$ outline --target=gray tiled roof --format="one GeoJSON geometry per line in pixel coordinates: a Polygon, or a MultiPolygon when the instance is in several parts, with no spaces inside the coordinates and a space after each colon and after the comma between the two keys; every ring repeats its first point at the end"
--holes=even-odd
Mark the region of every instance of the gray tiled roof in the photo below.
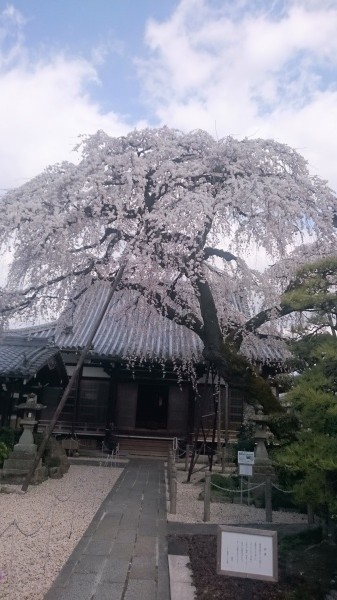
{"type": "MultiPolygon", "coordinates": [[[[193,332],[187,328],[159,315],[155,308],[148,305],[144,299],[136,294],[124,291],[115,293],[105,316],[93,341],[91,354],[102,357],[118,360],[134,357],[135,359],[150,360],[176,361],[183,360],[199,363],[203,362],[202,350],[203,345],[199,337],[193,332]]],[[[73,314],[63,315],[59,322],[24,329],[33,337],[47,337],[53,339],[55,344],[63,351],[80,350],[85,346],[89,338],[93,324],[107,297],[108,287],[104,284],[94,288],[80,298],[73,314]]],[[[256,342],[256,346],[250,354],[249,358],[254,361],[271,362],[280,362],[284,357],[282,353],[269,346],[266,340],[256,342]]]]}
{"type": "MultiPolygon", "coordinates": [[[[123,292],[116,292],[94,339],[91,354],[108,357],[114,359],[125,359],[131,357],[146,359],[169,360],[191,360],[195,362],[201,362],[203,345],[198,336],[188,329],[159,315],[155,309],[147,304],[143,299],[137,296],[123,292]]],[[[33,337],[53,337],[56,345],[63,350],[79,350],[85,346],[90,335],[93,323],[105,301],[108,291],[107,286],[99,286],[94,293],[84,295],[76,307],[74,315],[66,320],[64,315],[60,323],[53,324],[25,329],[33,337]]]]}
{"type": "Polygon", "coordinates": [[[27,339],[27,335],[12,335],[4,335],[0,337],[0,377],[6,377],[30,379],[32,377],[54,357],[59,353],[58,348],[48,346],[48,340],[44,338],[36,339],[27,339]]]}

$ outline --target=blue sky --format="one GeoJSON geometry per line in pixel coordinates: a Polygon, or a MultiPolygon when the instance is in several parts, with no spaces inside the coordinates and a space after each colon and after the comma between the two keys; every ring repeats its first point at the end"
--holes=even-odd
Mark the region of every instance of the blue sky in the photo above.
{"type": "Polygon", "coordinates": [[[0,189],[16,187],[51,163],[77,159],[72,150],[79,134],[103,129],[112,135],[123,135],[135,127],[167,125],[184,130],[203,128],[218,138],[229,134],[239,137],[271,137],[297,148],[308,160],[312,171],[326,179],[337,190],[337,149],[337,0],[36,0],[0,0],[0,189]]]}
{"type": "MultiPolygon", "coordinates": [[[[12,4],[27,20],[24,29],[27,44],[33,60],[47,54],[52,55],[63,51],[69,57],[76,56],[92,62],[97,65],[100,82],[87,85],[91,98],[99,103],[103,111],[114,110],[132,119],[141,119],[146,115],[151,118],[150,112],[141,100],[141,88],[135,61],[147,51],[144,45],[144,34],[147,22],[150,18],[161,20],[168,18],[178,3],[173,0],[30,0],[18,0],[12,4]]],[[[9,6],[7,1],[3,7],[9,6]]]]}

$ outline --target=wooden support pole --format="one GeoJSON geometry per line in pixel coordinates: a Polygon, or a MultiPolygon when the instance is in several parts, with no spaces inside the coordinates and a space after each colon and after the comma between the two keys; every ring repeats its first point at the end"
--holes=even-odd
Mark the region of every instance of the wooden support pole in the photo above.
{"type": "Polygon", "coordinates": [[[189,462],[190,446],[189,444],[186,445],[185,456],[185,465],[184,470],[187,471],[188,471],[189,462]]]}
{"type": "Polygon", "coordinates": [[[220,378],[218,375],[218,388],[217,415],[217,451],[218,461],[222,460],[221,459],[221,453],[222,445],[221,432],[222,416],[221,395],[222,397],[221,390],[220,382],[220,378]]]}
{"type": "Polygon", "coordinates": [[[197,426],[194,433],[194,442],[192,450],[190,464],[188,473],[187,482],[189,482],[192,474],[195,463],[195,457],[197,449],[200,428],[202,424],[202,407],[207,396],[207,388],[210,370],[210,364],[208,361],[207,366],[207,373],[203,393],[202,400],[198,392],[196,395],[196,408],[197,426]]]}
{"type": "Polygon", "coordinates": [[[27,491],[36,469],[41,459],[50,437],[57,421],[83,365],[86,357],[90,349],[95,336],[109,305],[114,293],[116,290],[122,278],[125,268],[125,262],[120,267],[113,283],[110,288],[108,296],[95,322],[87,343],[80,356],[79,361],[66,387],[52,419],[44,434],[44,437],[38,451],[34,461],[28,473],[22,486],[22,491],[27,491]]]}

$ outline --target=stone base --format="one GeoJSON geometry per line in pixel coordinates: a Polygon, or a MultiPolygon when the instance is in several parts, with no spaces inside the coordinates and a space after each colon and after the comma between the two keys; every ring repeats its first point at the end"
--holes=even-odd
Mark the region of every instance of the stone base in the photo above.
{"type": "Polygon", "coordinates": [[[14,448],[13,452],[17,453],[21,452],[22,453],[35,455],[37,451],[37,446],[33,443],[26,443],[24,444],[19,442],[19,443],[14,446],[14,448]]]}
{"type": "MultiPolygon", "coordinates": [[[[21,484],[23,483],[33,464],[36,456],[34,453],[18,451],[17,447],[4,462],[3,468],[0,472],[1,482],[4,483],[21,484]]],[[[32,479],[32,484],[38,484],[47,479],[48,475],[46,467],[42,466],[42,461],[40,460],[32,479]]]]}
{"type": "MultiPolygon", "coordinates": [[[[250,483],[251,487],[259,485],[265,482],[266,476],[270,476],[272,480],[275,480],[275,472],[270,460],[264,463],[260,462],[258,464],[254,464],[253,469],[253,475],[250,479],[250,483]]],[[[252,491],[251,495],[258,505],[263,497],[264,500],[265,494],[265,486],[260,485],[262,486],[252,491]]]]}
{"type": "MultiPolygon", "coordinates": [[[[23,470],[19,469],[2,469],[0,472],[0,480],[2,484],[22,485],[27,477],[28,471],[23,470]]],[[[36,469],[33,477],[30,484],[37,485],[48,479],[48,475],[46,467],[42,466],[36,469]]]]}

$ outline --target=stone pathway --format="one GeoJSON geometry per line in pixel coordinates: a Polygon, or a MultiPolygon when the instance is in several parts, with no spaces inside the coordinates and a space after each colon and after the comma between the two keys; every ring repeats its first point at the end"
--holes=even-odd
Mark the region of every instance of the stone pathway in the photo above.
{"type": "Polygon", "coordinates": [[[170,600],[166,533],[166,499],[164,469],[164,463],[158,460],[133,459],[124,470],[114,487],[100,508],[88,529],[45,597],[46,600],[170,600]]]}

